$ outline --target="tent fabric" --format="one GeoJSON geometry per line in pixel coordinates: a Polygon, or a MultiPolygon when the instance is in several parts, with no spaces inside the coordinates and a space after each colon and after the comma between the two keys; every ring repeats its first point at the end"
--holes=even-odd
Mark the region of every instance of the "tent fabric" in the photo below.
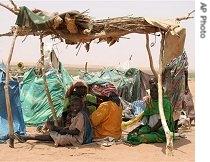
{"type": "Polygon", "coordinates": [[[17,18],[16,22],[16,26],[17,25],[21,27],[32,27],[34,29],[42,29],[44,27],[48,27],[47,22],[49,21],[50,17],[46,15],[41,12],[36,14],[28,9],[27,7],[23,6],[24,7],[20,7],[20,11],[17,18]]]}
{"type": "MultiPolygon", "coordinates": [[[[91,22],[90,17],[84,14],[74,10],[72,11],[66,12],[59,14],[56,12],[49,14],[51,13],[40,11],[42,10],[37,10],[33,11],[29,10],[26,6],[22,6],[21,8],[20,6],[20,11],[17,17],[16,21],[16,25],[23,28],[24,29],[30,28],[31,29],[29,30],[34,32],[42,30],[42,31],[51,29],[56,29],[59,25],[61,26],[65,24],[66,20],[71,20],[72,17],[75,17],[76,21],[75,22],[76,26],[75,26],[78,31],[92,28],[94,26],[93,25],[89,23],[91,22]]],[[[72,29],[72,24],[75,24],[73,23],[66,25],[68,26],[67,28],[69,32],[70,28],[72,29]]],[[[58,33],[54,30],[52,31],[55,32],[56,34],[58,33]]],[[[58,28],[60,29],[64,28],[62,27],[58,28]]]]}
{"type": "Polygon", "coordinates": [[[163,74],[163,79],[164,77],[163,84],[164,88],[165,86],[165,92],[168,96],[172,104],[174,111],[174,118],[175,120],[180,116],[176,113],[179,113],[182,109],[182,105],[185,89],[185,71],[188,70],[188,63],[187,56],[185,52],[182,52],[184,53],[180,56],[174,59],[168,64],[167,65],[165,70],[163,74]]]}
{"type": "Polygon", "coordinates": [[[143,100],[138,100],[131,103],[128,102],[121,98],[120,98],[123,110],[123,121],[127,121],[130,120],[136,116],[137,116],[145,110],[146,106],[143,100]]]}
{"type": "Polygon", "coordinates": [[[147,74],[137,69],[133,68],[130,69],[126,71],[119,70],[115,69],[108,68],[96,73],[84,73],[82,77],[87,83],[89,85],[95,85],[107,83],[111,83],[117,88],[118,92],[119,95],[124,99],[129,102],[132,102],[143,98],[146,94],[146,89],[148,88],[149,78],[153,76],[152,75],[147,74]]]}
{"type": "MultiPolygon", "coordinates": [[[[29,125],[40,125],[52,117],[52,113],[48,101],[44,86],[44,82],[43,78],[36,75],[36,71],[34,67],[24,74],[23,83],[21,90],[21,102],[23,109],[23,114],[25,123],[29,125]]],[[[63,110],[64,104],[64,99],[65,93],[68,87],[72,84],[73,80],[73,79],[63,67],[61,64],[61,68],[60,72],[62,73],[58,73],[58,69],[52,68],[45,74],[49,90],[54,106],[56,110],[57,116],[61,116],[63,110]]]]}
{"type": "MultiPolygon", "coordinates": [[[[14,79],[9,81],[9,90],[10,100],[13,118],[13,121],[14,131],[20,134],[25,134],[26,130],[25,131],[25,126],[23,118],[22,110],[20,102],[20,98],[19,83],[17,82],[18,81],[14,79]]],[[[6,104],[4,87],[5,83],[5,78],[6,76],[4,70],[4,65],[0,65],[0,143],[5,140],[8,139],[8,126],[7,115],[6,104]]]]}

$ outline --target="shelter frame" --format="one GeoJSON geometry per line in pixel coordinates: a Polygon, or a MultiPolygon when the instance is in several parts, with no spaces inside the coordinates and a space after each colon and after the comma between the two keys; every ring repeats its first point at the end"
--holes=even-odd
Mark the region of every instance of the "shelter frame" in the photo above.
{"type": "MultiPolygon", "coordinates": [[[[164,129],[166,136],[167,141],[166,146],[166,154],[170,156],[173,155],[173,133],[169,129],[167,125],[163,109],[162,86],[162,73],[166,64],[170,62],[174,58],[182,54],[183,50],[184,43],[185,37],[185,29],[180,27],[180,20],[186,20],[193,17],[189,16],[195,11],[190,12],[187,16],[179,18],[174,19],[173,22],[163,22],[163,21],[147,19],[142,17],[120,17],[109,19],[98,20],[94,21],[89,17],[85,15],[86,11],[81,13],[79,12],[69,12],[60,14],[56,14],[48,20],[44,26],[21,26],[20,24],[17,26],[13,26],[10,32],[2,34],[0,36],[10,36],[14,35],[14,37],[8,59],[7,63],[6,72],[6,76],[7,80],[5,86],[5,95],[7,99],[7,109],[9,124],[10,147],[14,147],[14,140],[13,135],[14,131],[12,123],[12,119],[11,108],[9,99],[8,84],[10,62],[11,60],[15,42],[17,36],[25,36],[29,35],[40,36],[40,50],[43,58],[42,37],[50,35],[54,38],[59,38],[62,42],[64,39],[66,44],[78,44],[78,47],[85,43],[85,48],[89,51],[91,41],[95,39],[99,39],[99,42],[106,41],[110,46],[117,42],[125,35],[132,33],[142,34],[146,34],[146,47],[149,57],[151,70],[158,81],[158,89],[159,109],[162,125],[164,129]],[[157,73],[154,68],[153,63],[151,52],[149,46],[149,34],[159,32],[160,32],[162,37],[161,39],[161,43],[159,61],[159,68],[157,73]],[[173,46],[179,46],[174,51],[170,52],[170,40],[174,42],[173,46]],[[80,24],[80,27],[77,25],[80,24]]],[[[14,2],[10,0],[13,8],[0,3],[0,7],[1,6],[7,9],[15,14],[19,16],[23,8],[17,7],[14,2]]],[[[52,107],[52,111],[55,120],[56,118],[55,113],[52,107]]],[[[36,14],[38,10],[33,10],[32,13],[36,14]]],[[[48,100],[49,104],[52,105],[49,98],[48,100]]],[[[42,12],[40,9],[38,12],[42,12]]],[[[47,92],[47,88],[45,87],[45,88],[47,92]]]]}

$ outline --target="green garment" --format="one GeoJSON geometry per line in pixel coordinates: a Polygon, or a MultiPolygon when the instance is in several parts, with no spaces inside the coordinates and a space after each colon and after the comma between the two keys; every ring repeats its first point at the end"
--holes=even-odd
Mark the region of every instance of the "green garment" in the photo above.
{"type": "Polygon", "coordinates": [[[96,96],[89,94],[87,94],[86,97],[86,104],[89,111],[90,115],[95,111],[97,107],[96,108],[97,100],[96,96]]]}
{"type": "Polygon", "coordinates": [[[161,143],[166,141],[165,136],[164,131],[163,131],[159,129],[159,130],[155,132],[151,132],[151,128],[147,125],[143,126],[138,130],[139,131],[128,135],[127,142],[134,145],[138,145],[142,143],[161,143]]]}
{"type": "MultiPolygon", "coordinates": [[[[151,129],[149,125],[143,125],[145,126],[140,126],[140,128],[135,132],[129,133],[128,135],[127,142],[133,144],[133,145],[137,145],[143,143],[148,143],[165,142],[166,140],[165,133],[162,126],[157,131],[153,132],[152,133],[151,129]]],[[[172,106],[168,98],[167,97],[163,97],[163,107],[166,120],[168,126],[171,132],[174,132],[173,116],[173,111],[172,106]]],[[[156,114],[159,114],[158,103],[158,101],[156,100],[152,100],[150,106],[145,109],[144,113],[144,117],[149,117],[156,114]]]]}
{"type": "MultiPolygon", "coordinates": [[[[85,98],[85,102],[90,114],[92,114],[92,112],[96,110],[96,106],[95,106],[97,102],[97,100],[96,96],[90,95],[92,94],[87,94],[85,98]]],[[[70,100],[72,99],[66,98],[65,97],[64,103],[64,107],[63,112],[67,111],[69,106],[70,106],[71,101],[70,100]]],[[[72,95],[71,98],[74,96],[76,95],[72,95]]]]}

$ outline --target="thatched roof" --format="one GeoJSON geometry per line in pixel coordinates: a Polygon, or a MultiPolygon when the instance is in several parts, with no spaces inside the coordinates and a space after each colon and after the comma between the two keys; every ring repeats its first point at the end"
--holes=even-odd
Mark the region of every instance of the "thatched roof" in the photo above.
{"type": "MultiPolygon", "coordinates": [[[[105,40],[109,44],[113,43],[113,41],[118,41],[119,38],[127,34],[132,33],[146,34],[147,33],[155,33],[161,31],[166,31],[166,29],[160,28],[150,23],[143,17],[121,17],[106,19],[98,20],[94,20],[85,13],[87,12],[72,11],[59,14],[57,13],[49,14],[40,10],[31,11],[26,7],[21,7],[17,19],[16,23],[19,27],[18,36],[35,35],[42,35],[44,36],[51,35],[55,37],[63,39],[68,44],[75,44],[81,42],[85,43],[86,42],[90,42],[98,37],[101,40],[105,40]]],[[[9,35],[7,36],[14,34],[15,27],[13,27],[10,32],[5,35],[9,35]]],[[[176,24],[178,28],[180,24],[176,24]]]]}
{"type": "Polygon", "coordinates": [[[166,33],[165,48],[166,53],[164,57],[165,62],[164,65],[174,58],[183,53],[184,43],[186,33],[185,29],[180,26],[180,21],[187,18],[177,18],[173,20],[168,20],[166,21],[150,19],[142,17],[120,17],[98,20],[93,20],[89,15],[88,17],[87,12],[71,11],[59,14],[57,13],[49,13],[36,9],[32,11],[25,7],[18,8],[16,24],[17,26],[13,26],[10,32],[4,34],[0,34],[0,36],[12,36],[18,26],[18,36],[25,36],[29,35],[40,36],[46,36],[50,35],[54,38],[58,38],[67,44],[76,44],[81,45],[81,43],[85,43],[86,50],[89,51],[89,45],[93,40],[98,39],[98,42],[106,41],[110,46],[112,45],[125,35],[132,33],[145,34],[149,34],[159,32],[166,33]]]}

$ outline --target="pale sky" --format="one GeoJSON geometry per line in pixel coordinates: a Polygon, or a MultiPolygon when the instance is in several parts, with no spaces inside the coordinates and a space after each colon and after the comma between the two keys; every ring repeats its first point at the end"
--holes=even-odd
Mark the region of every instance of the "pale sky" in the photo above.
{"type": "MultiPolygon", "coordinates": [[[[164,19],[180,17],[187,15],[191,11],[195,9],[194,1],[121,1],[54,1],[15,1],[18,6],[26,6],[30,9],[38,8],[50,12],[58,12],[60,13],[72,10],[84,11],[89,9],[88,15],[95,19],[104,19],[110,17],[126,16],[130,15],[142,17],[150,17],[160,19],[164,19]]],[[[70,46],[66,47],[65,43],[61,43],[57,45],[58,52],[55,50],[61,62],[65,64],[80,65],[84,65],[87,60],[88,65],[115,66],[121,65],[128,60],[130,55],[133,55],[131,63],[132,67],[149,67],[149,61],[145,45],[145,35],[131,34],[125,36],[131,39],[122,39],[117,43],[110,47],[107,43],[101,43],[97,44],[93,41],[90,46],[90,51],[87,53],[83,45],[77,57],[76,55],[77,51],[76,46],[70,46]]],[[[39,37],[28,36],[22,44],[23,37],[18,37],[15,46],[14,55],[13,53],[12,63],[23,62],[31,63],[35,64],[40,57],[39,44],[39,37]]],[[[185,49],[187,53],[189,62],[189,68],[194,70],[195,60],[195,19],[191,19],[182,22],[182,26],[186,28],[187,32],[185,44],[185,49]]],[[[0,34],[9,31],[10,27],[15,24],[16,16],[0,6],[0,34]]],[[[8,55],[12,37],[0,37],[0,61],[2,60],[6,62],[8,55]]],[[[157,37],[157,42],[154,47],[151,48],[155,66],[158,66],[159,50],[160,46],[159,45],[160,39],[157,37]]],[[[154,36],[150,36],[150,42],[154,41],[154,36]]],[[[49,42],[49,39],[44,39],[45,42],[49,42]]],[[[9,5],[9,2],[3,2],[9,5]]]]}

